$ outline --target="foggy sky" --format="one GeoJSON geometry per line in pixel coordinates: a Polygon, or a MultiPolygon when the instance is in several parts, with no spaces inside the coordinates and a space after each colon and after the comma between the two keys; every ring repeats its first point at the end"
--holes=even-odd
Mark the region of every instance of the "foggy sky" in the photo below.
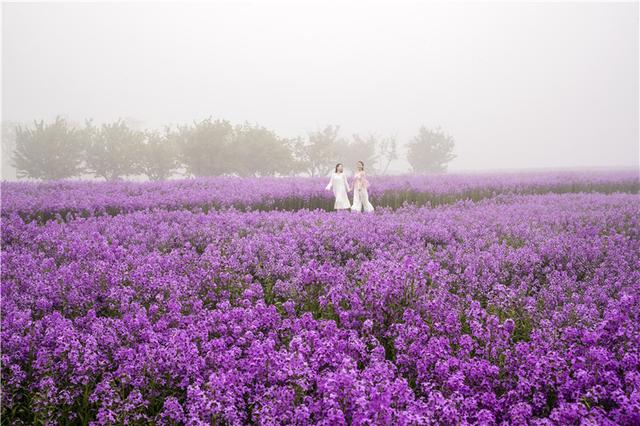
{"type": "MultiPolygon", "coordinates": [[[[407,142],[422,126],[441,127],[455,137],[457,157],[450,165],[450,170],[609,166],[639,167],[638,3],[479,3],[335,2],[228,2],[196,3],[2,4],[2,119],[18,121],[51,120],[58,114],[81,124],[86,117],[100,123],[126,117],[139,119],[141,127],[159,127],[165,124],[186,123],[211,116],[240,123],[246,120],[263,125],[286,137],[302,136],[327,124],[340,124],[343,137],[356,133],[397,134],[399,142],[407,142]]],[[[401,172],[406,163],[398,162],[393,169],[401,172]]]]}

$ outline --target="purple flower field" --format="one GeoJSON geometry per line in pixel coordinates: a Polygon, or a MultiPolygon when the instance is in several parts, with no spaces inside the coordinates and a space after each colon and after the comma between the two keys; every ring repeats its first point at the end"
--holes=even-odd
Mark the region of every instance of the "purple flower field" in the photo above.
{"type": "MultiPolygon", "coordinates": [[[[79,216],[112,215],[147,209],[206,211],[211,209],[230,208],[241,210],[268,210],[333,209],[333,193],[324,189],[329,178],[303,178],[299,177],[269,178],[253,178],[217,177],[144,183],[130,182],[114,182],[63,181],[44,183],[22,182],[2,182],[2,216],[17,213],[26,220],[36,219],[44,221],[60,216],[64,219],[79,216]]],[[[433,206],[468,199],[476,201],[500,194],[532,194],[582,192],[639,192],[640,184],[637,170],[621,170],[616,172],[589,172],[561,171],[549,173],[536,172],[500,174],[490,173],[369,177],[373,186],[369,189],[371,200],[376,206],[401,207],[404,203],[433,206]]]]}
{"type": "Polygon", "coordinates": [[[332,202],[322,179],[206,179],[157,184],[62,182],[44,184],[2,183],[2,277],[2,424],[142,424],[239,425],[243,424],[410,425],[513,424],[640,425],[640,208],[637,173],[609,173],[508,175],[372,178],[372,201],[377,208],[374,214],[326,212],[321,202],[332,202]]]}

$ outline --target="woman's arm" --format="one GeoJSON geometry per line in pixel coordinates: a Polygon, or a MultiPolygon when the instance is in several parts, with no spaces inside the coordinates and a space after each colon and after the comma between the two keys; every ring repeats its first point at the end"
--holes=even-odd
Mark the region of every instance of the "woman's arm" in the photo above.
{"type": "Polygon", "coordinates": [[[354,176],[353,183],[353,188],[356,189],[356,188],[360,189],[362,186],[362,176],[361,172],[356,172],[354,176]]]}
{"type": "Polygon", "coordinates": [[[348,183],[348,181],[345,174],[344,176],[343,174],[343,178],[347,189],[347,192],[351,191],[351,189],[348,183]]]}
{"type": "Polygon", "coordinates": [[[362,171],[361,179],[362,185],[362,187],[367,188],[370,186],[369,182],[367,179],[364,171],[362,171]]]}
{"type": "Polygon", "coordinates": [[[330,190],[332,186],[333,175],[330,179],[330,180],[328,184],[325,188],[326,190],[330,190]]]}

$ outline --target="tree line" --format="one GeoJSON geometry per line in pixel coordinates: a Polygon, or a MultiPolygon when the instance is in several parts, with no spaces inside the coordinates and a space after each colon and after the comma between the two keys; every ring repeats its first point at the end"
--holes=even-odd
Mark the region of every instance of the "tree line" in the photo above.
{"type": "MultiPolygon", "coordinates": [[[[355,133],[350,139],[340,136],[340,126],[330,125],[309,133],[306,137],[284,138],[264,126],[248,123],[234,125],[227,120],[207,118],[190,124],[166,127],[162,130],[135,130],[122,119],[97,126],[89,119],[81,127],[70,125],[64,118],[58,117],[53,122],[35,121],[32,126],[13,125],[7,130],[3,122],[3,156],[9,154],[18,178],[53,180],[72,178],[88,174],[109,181],[121,180],[129,176],[143,175],[154,181],[168,179],[178,171],[190,176],[276,176],[293,175],[326,176],[338,161],[348,165],[362,159],[371,174],[384,174],[399,157],[396,138],[392,136],[383,137],[372,134],[364,136],[355,133]]],[[[407,145],[406,157],[414,172],[443,172],[453,157],[454,139],[440,128],[430,129],[422,126],[418,133],[407,145]]]]}

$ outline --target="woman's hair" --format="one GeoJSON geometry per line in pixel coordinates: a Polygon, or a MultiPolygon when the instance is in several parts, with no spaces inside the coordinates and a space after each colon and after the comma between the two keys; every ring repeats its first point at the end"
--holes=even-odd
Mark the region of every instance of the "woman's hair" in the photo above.
{"type": "Polygon", "coordinates": [[[343,164],[341,163],[337,163],[335,167],[335,171],[337,174],[338,170],[338,167],[343,164]]]}
{"type": "Polygon", "coordinates": [[[360,160],[361,161],[356,162],[362,165],[362,170],[364,170],[364,162],[360,160]]]}

